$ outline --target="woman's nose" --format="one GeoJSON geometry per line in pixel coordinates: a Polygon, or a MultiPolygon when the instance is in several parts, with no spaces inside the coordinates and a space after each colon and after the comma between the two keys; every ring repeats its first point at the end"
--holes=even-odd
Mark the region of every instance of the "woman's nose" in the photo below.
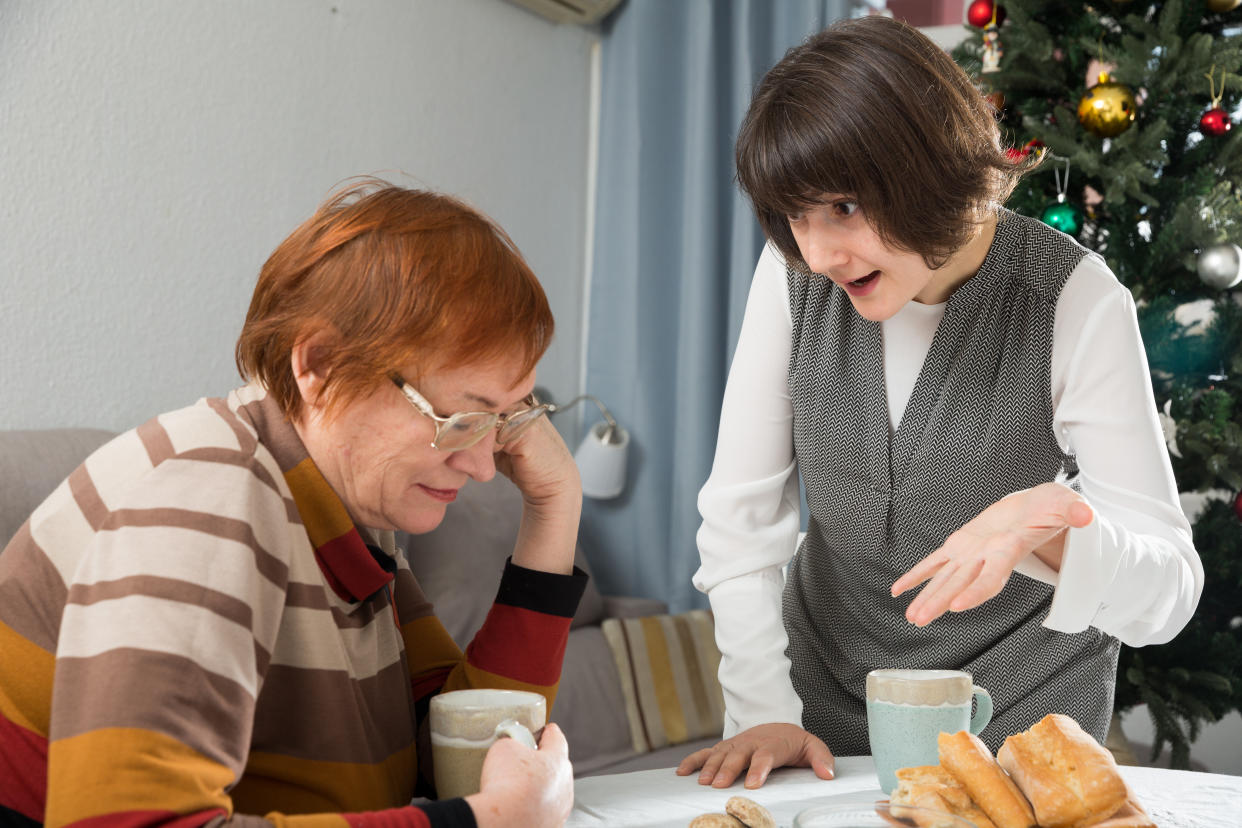
{"type": "Polygon", "coordinates": [[[488,482],[495,476],[496,470],[495,462],[496,430],[492,429],[477,443],[470,447],[453,452],[447,462],[450,467],[466,473],[477,482],[488,482]]]}
{"type": "Polygon", "coordinates": [[[800,246],[800,250],[807,265],[813,272],[826,274],[835,268],[843,267],[849,260],[849,255],[846,249],[834,238],[830,234],[815,230],[811,230],[806,236],[804,241],[800,246]]]}

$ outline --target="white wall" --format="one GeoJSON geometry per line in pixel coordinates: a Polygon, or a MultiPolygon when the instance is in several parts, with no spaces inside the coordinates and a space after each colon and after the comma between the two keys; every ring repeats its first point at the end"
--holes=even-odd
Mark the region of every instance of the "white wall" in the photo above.
{"type": "Polygon", "coordinates": [[[311,212],[329,189],[348,176],[371,173],[460,195],[508,229],[544,283],[558,322],[557,339],[540,366],[540,382],[562,399],[577,390],[581,341],[591,31],[556,25],[501,0],[116,0],[5,0],[0,6],[0,393],[0,429],[87,425],[120,430],[207,394],[219,395],[239,383],[231,355],[259,267],[277,243],[311,212]]]}

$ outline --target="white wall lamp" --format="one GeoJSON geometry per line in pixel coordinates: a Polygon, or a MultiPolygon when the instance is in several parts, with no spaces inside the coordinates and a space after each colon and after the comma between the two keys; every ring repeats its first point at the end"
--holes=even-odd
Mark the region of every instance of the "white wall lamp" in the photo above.
{"type": "MultiPolygon", "coordinates": [[[[625,488],[628,446],[630,438],[628,431],[621,427],[604,404],[595,396],[583,394],[564,404],[549,403],[549,414],[564,411],[584,400],[595,402],[605,421],[594,424],[588,431],[574,455],[580,474],[584,496],[596,499],[610,499],[619,496],[625,488]]],[[[547,399],[546,392],[537,391],[536,395],[541,401],[547,399]]]]}

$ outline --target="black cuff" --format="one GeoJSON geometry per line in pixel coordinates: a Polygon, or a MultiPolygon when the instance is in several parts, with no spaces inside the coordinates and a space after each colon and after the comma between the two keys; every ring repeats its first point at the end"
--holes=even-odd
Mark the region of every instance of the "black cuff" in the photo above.
{"type": "Polygon", "coordinates": [[[565,618],[572,618],[584,593],[589,577],[584,571],[575,566],[572,574],[565,575],[530,569],[514,564],[510,557],[506,563],[495,602],[565,618]]]}
{"type": "Polygon", "coordinates": [[[477,823],[471,808],[464,798],[453,798],[447,800],[424,802],[415,806],[422,810],[428,817],[430,824],[434,828],[477,828],[477,823]]]}
{"type": "Polygon", "coordinates": [[[42,823],[35,820],[5,806],[0,803],[0,826],[5,826],[5,828],[42,828],[42,823]]]}

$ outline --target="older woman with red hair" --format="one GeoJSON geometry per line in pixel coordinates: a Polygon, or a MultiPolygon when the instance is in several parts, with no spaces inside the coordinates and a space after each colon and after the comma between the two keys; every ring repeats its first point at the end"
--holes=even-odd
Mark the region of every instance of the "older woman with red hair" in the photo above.
{"type": "Polygon", "coordinates": [[[562,823],[572,803],[572,776],[562,733],[549,724],[536,751],[506,739],[489,753],[480,794],[411,807],[430,762],[416,747],[433,694],[468,687],[514,688],[555,695],[569,624],[586,580],[572,565],[582,492],[572,457],[532,395],[535,365],[550,341],[554,323],[542,288],[508,237],[490,220],[447,196],[367,181],[338,192],[277,248],[262,269],[235,355],[246,386],[154,418],[97,450],[37,509],[0,558],[0,823],[192,825],[225,821],[341,825],[541,825],[562,823]],[[462,485],[492,478],[499,468],[524,495],[524,517],[491,614],[464,655],[437,620],[392,538],[395,529],[417,534],[436,528],[462,485]]]}

